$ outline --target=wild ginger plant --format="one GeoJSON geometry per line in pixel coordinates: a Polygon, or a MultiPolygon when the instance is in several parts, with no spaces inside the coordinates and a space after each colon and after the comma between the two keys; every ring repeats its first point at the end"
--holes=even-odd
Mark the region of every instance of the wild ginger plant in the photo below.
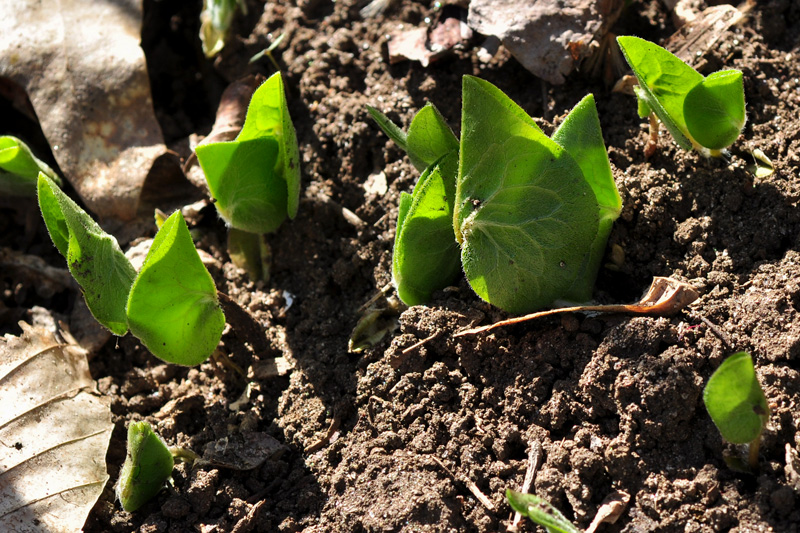
{"type": "MultiPolygon", "coordinates": [[[[633,36],[620,36],[617,41],[639,84],[634,87],[639,106],[638,111],[641,118],[651,117],[651,129],[657,126],[652,117],[656,117],[663,123],[679,146],[686,150],[696,149],[705,156],[718,156],[738,138],[746,122],[745,103],[742,72],[734,69],[715,72],[705,77],[667,50],[651,42],[633,36]]],[[[651,130],[651,140],[657,136],[657,128],[655,133],[651,130]]]]}
{"type": "Polygon", "coordinates": [[[406,134],[375,110],[369,110],[383,130],[408,153],[414,166],[425,169],[412,194],[401,196],[393,259],[393,278],[401,299],[409,305],[427,302],[432,292],[452,282],[459,262],[473,290],[483,299],[512,313],[526,313],[552,304],[556,300],[589,301],[610,230],[621,209],[621,201],[612,176],[593,97],[589,94],[572,111],[550,139],[521,108],[492,84],[474,77],[463,77],[462,136],[458,143],[436,109],[428,105],[419,112],[406,134]],[[452,212],[452,223],[445,221],[452,212]],[[453,233],[457,244],[452,247],[453,233]]]}

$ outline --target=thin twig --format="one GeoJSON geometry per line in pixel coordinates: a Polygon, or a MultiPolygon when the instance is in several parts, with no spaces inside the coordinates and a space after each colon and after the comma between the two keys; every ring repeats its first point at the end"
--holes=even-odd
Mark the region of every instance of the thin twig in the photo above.
{"type": "Polygon", "coordinates": [[[305,448],[305,453],[309,454],[320,450],[329,443],[333,436],[339,428],[341,421],[338,415],[334,414],[334,415],[327,431],[319,440],[305,448]]]}
{"type": "Polygon", "coordinates": [[[729,350],[733,350],[734,346],[728,338],[726,334],[716,325],[704,316],[699,316],[700,320],[722,341],[729,350]]]}
{"type": "Polygon", "coordinates": [[[428,342],[439,336],[443,332],[437,331],[432,334],[426,338],[421,340],[414,344],[402,350],[402,354],[406,355],[407,354],[422,346],[428,342]]]}
{"type": "Polygon", "coordinates": [[[491,501],[477,486],[474,482],[465,476],[461,477],[458,476],[452,471],[436,456],[432,456],[435,462],[454,480],[463,483],[473,495],[479,501],[490,511],[494,513],[496,509],[494,505],[491,501]]]}
{"type": "MultiPolygon", "coordinates": [[[[542,457],[542,447],[539,440],[535,439],[531,441],[528,457],[528,465],[520,492],[525,493],[529,493],[531,488],[542,457]]],[[[520,513],[516,512],[512,521],[506,530],[510,532],[516,531],[522,518],[520,513]]]]}

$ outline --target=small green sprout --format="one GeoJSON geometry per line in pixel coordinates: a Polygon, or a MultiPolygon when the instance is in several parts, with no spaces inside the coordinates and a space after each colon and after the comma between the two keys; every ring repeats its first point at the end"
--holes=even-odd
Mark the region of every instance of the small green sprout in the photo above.
{"type": "Polygon", "coordinates": [[[217,55],[224,47],[237,7],[241,7],[243,13],[247,14],[246,2],[242,0],[204,0],[200,18],[201,22],[200,31],[200,37],[203,50],[207,58],[211,58],[217,55]]]}
{"type": "Polygon", "coordinates": [[[275,73],[255,91],[251,99],[242,130],[234,141],[203,144],[196,148],[197,158],[203,170],[220,216],[232,227],[253,233],[268,233],[276,230],[286,217],[293,219],[298,210],[300,187],[299,154],[295,131],[288,110],[281,73],[275,73]]]}
{"type": "Polygon", "coordinates": [[[166,482],[171,476],[174,464],[173,454],[161,438],[155,433],[147,422],[133,422],[128,426],[127,449],[127,456],[120,473],[119,478],[115,486],[117,497],[125,511],[132,512],[139,508],[164,488],[166,482]]]}
{"type": "Polygon", "coordinates": [[[547,306],[558,300],[589,301],[610,230],[621,209],[621,201],[612,176],[592,95],[588,95],[572,111],[550,139],[521,108],[490,83],[467,75],[463,81],[462,136],[459,145],[434,107],[425,107],[414,120],[407,135],[383,117],[375,118],[384,131],[405,150],[416,167],[425,169],[412,194],[401,197],[393,261],[393,276],[401,299],[408,304],[425,303],[433,290],[447,286],[457,272],[457,254],[445,233],[453,230],[460,250],[460,263],[470,285],[481,298],[510,312],[525,313],[547,306]],[[444,221],[452,212],[452,228],[444,221]],[[456,175],[454,158],[457,152],[459,159],[456,175]],[[431,119],[417,119],[424,111],[431,119]],[[415,122],[427,126],[415,131],[415,122]]]}
{"type": "Polygon", "coordinates": [[[724,438],[734,444],[749,444],[749,469],[755,471],[758,466],[758,454],[761,434],[769,418],[769,408],[766,398],[757,378],[751,356],[745,352],[738,352],[725,360],[710,378],[703,392],[703,399],[710,416],[724,438]]]}
{"type": "Polygon", "coordinates": [[[18,196],[32,196],[36,195],[38,174],[41,172],[60,185],[60,179],[48,165],[35,157],[29,147],[21,140],[12,136],[0,136],[0,193],[18,196]]]}
{"type": "Polygon", "coordinates": [[[92,218],[43,174],[38,175],[38,193],[41,212],[55,246],[67,260],[68,268],[81,287],[88,306],[94,317],[116,335],[123,335],[130,329],[154,355],[168,362],[190,366],[204,362],[220,342],[225,320],[213,281],[199,257],[181,213],[177,211],[164,221],[138,274],[121,250],[115,238],[102,230],[92,218]]]}
{"type": "Polygon", "coordinates": [[[507,488],[506,493],[507,499],[511,507],[517,512],[545,528],[548,533],[582,533],[581,530],[574,526],[558,509],[542,498],[533,494],[521,493],[507,488]]]}
{"type": "Polygon", "coordinates": [[[639,83],[635,88],[639,104],[639,116],[644,118],[653,114],[664,124],[678,145],[687,150],[694,148],[705,156],[718,156],[738,138],[746,122],[743,76],[740,70],[725,70],[716,72],[705,77],[671,53],[654,43],[633,36],[620,36],[617,40],[639,83]]]}

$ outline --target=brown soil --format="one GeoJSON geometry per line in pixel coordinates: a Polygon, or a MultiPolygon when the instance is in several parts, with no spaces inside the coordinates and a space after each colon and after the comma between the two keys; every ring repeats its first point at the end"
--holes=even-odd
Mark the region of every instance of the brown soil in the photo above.
{"type": "MultiPolygon", "coordinates": [[[[268,284],[255,284],[226,257],[224,228],[210,206],[191,222],[204,235],[199,247],[217,259],[210,269],[220,289],[249,309],[267,329],[272,352],[254,354],[232,328],[224,334],[222,350],[249,375],[248,380],[214,360],[190,369],[161,364],[129,336],[107,344],[91,363],[102,393],[111,399],[116,426],[107,459],[113,481],[125,457],[125,426],[131,420],[148,420],[169,443],[202,452],[207,444],[237,443],[245,449],[277,439],[279,450],[253,469],[177,466],[173,485],[134,514],[121,511],[110,485],[90,516],[86,531],[259,531],[263,532],[452,531],[503,531],[511,513],[503,491],[521,486],[531,443],[540,442],[544,455],[533,489],[585,528],[606,495],[619,489],[632,495],[617,524],[600,526],[602,531],[796,531],[798,486],[786,466],[786,446],[800,447],[800,205],[800,5],[783,0],[764,2],[707,53],[708,69],[735,67],[744,72],[749,121],[730,161],[705,159],[666,142],[654,157],[644,160],[645,128],[632,97],[610,92],[603,83],[574,73],[563,87],[545,86],[504,52],[485,65],[476,58],[478,41],[425,69],[417,63],[387,63],[387,33],[438,17],[433,2],[394,1],[383,15],[363,20],[359,1],[250,2],[247,16],[236,19],[235,37],[214,66],[201,59],[196,41],[198,5],[147,1],[143,40],[150,68],[157,113],[170,143],[209,129],[219,96],[226,83],[251,72],[271,73],[266,59],[249,66],[247,60],[282,32],[287,36],[275,53],[283,72],[302,154],[304,194],[298,217],[271,236],[273,274],[268,284]],[[364,303],[390,282],[390,262],[399,193],[410,190],[419,174],[368,117],[365,105],[373,104],[404,125],[425,102],[433,101],[458,131],[461,76],[476,74],[498,86],[549,130],[586,92],[594,92],[612,165],[625,205],[608,243],[625,251],[622,265],[601,270],[595,295],[599,302],[634,302],[656,275],[688,281],[703,293],[701,299],[674,318],[569,315],[501,329],[479,337],[451,337],[458,329],[507,317],[479,300],[465,283],[436,295],[430,305],[404,310],[397,330],[361,354],[348,353],[348,339],[364,303]],[[705,381],[728,354],[750,350],[773,412],[763,441],[758,475],[737,474],[725,465],[723,454],[741,451],[723,442],[700,400],[705,381]],[[776,167],[771,177],[755,178],[745,170],[753,148],[764,150],[776,167]],[[283,356],[295,367],[286,375],[269,377],[262,370],[274,356],[283,356]],[[470,483],[489,498],[491,508],[477,499],[470,483]],[[388,189],[371,188],[383,171],[388,189]]],[[[74,291],[41,297],[3,273],[4,331],[36,303],[66,314],[76,299],[74,291]]],[[[661,41],[674,30],[659,3],[633,3],[614,29],[661,41]]],[[[3,246],[17,247],[24,223],[3,210],[3,246]]],[[[27,250],[63,267],[39,227],[40,243],[27,250]]]]}

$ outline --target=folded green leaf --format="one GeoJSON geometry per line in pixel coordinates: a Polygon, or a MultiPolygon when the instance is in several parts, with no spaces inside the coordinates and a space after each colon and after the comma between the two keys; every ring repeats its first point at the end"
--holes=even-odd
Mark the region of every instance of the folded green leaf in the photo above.
{"type": "Polygon", "coordinates": [[[454,219],[457,240],[461,243],[462,265],[468,281],[477,294],[490,303],[514,313],[530,312],[548,305],[568,292],[583,268],[585,256],[598,234],[599,207],[592,188],[585,180],[580,166],[566,150],[544,135],[528,115],[496,87],[480,79],[465,75],[463,83],[462,133],[454,219]]]}
{"type": "Polygon", "coordinates": [[[412,195],[401,193],[401,197],[392,264],[393,280],[402,301],[408,305],[419,305],[429,300],[433,291],[441,289],[451,284],[460,271],[458,246],[453,235],[452,218],[458,157],[454,150],[422,173],[412,195]]]}
{"type": "Polygon", "coordinates": [[[614,181],[604,141],[593,95],[589,94],[575,106],[551,138],[567,151],[576,161],[582,170],[585,180],[591,187],[599,205],[598,232],[584,263],[583,273],[578,275],[575,284],[562,298],[568,300],[581,302],[590,300],[596,277],[614,221],[618,218],[621,211],[622,201],[614,181]]]}
{"type": "Polygon", "coordinates": [[[735,70],[725,70],[711,74],[689,91],[684,102],[684,114],[689,132],[698,143],[706,148],[719,150],[731,145],[738,137],[746,122],[743,80],[742,72],[735,70]]]}
{"type": "Polygon", "coordinates": [[[719,151],[733,143],[739,135],[745,124],[745,108],[742,73],[736,70],[720,71],[705,77],[667,50],[648,41],[633,36],[621,36],[617,40],[640,85],[634,88],[640,103],[639,110],[640,117],[650,109],[667,128],[677,143],[686,150],[697,149],[707,155],[718,155],[719,151]]]}
{"type": "Polygon", "coordinates": [[[703,392],[703,399],[710,416],[724,438],[734,444],[750,443],[758,439],[769,417],[769,408],[766,398],[757,378],[751,356],[745,352],[738,352],[725,360],[710,378],[703,392]]]}
{"type": "Polygon", "coordinates": [[[527,494],[507,489],[506,494],[507,499],[512,508],[517,512],[544,527],[550,533],[581,533],[580,529],[576,527],[556,508],[547,501],[533,494],[527,494]]]}
{"type": "Polygon", "coordinates": [[[43,173],[57,184],[61,183],[60,179],[49,166],[34,156],[29,147],[19,139],[12,136],[0,136],[0,192],[11,195],[32,196],[36,194],[37,188],[37,180],[39,172],[43,173]]]}
{"type": "Polygon", "coordinates": [[[143,265],[131,288],[127,303],[127,319],[132,333],[137,336],[154,355],[168,362],[190,366],[204,362],[218,345],[225,323],[225,318],[218,301],[216,289],[213,280],[203,264],[194,246],[187,226],[180,212],[176,211],[165,222],[157,234],[143,265]]]}
{"type": "Polygon", "coordinates": [[[295,217],[299,206],[300,184],[299,155],[295,131],[290,118],[280,73],[275,73],[253,93],[242,130],[234,142],[212,143],[199,146],[195,152],[206,177],[220,215],[234,227],[255,233],[273,232],[287,216],[291,219],[295,217]]]}
{"type": "Polygon", "coordinates": [[[161,438],[155,434],[149,424],[145,422],[131,422],[128,428],[127,447],[127,456],[115,488],[117,496],[121,503],[124,510],[132,512],[139,508],[164,488],[166,482],[171,476],[174,464],[173,456],[161,438]]]}
{"type": "Polygon", "coordinates": [[[121,250],[115,238],[102,230],[89,215],[57,187],[48,177],[41,173],[38,177],[38,190],[40,207],[47,228],[55,245],[67,260],[68,268],[81,287],[89,309],[99,322],[117,335],[124,335],[128,330],[125,310],[126,300],[136,272],[121,250]]]}

